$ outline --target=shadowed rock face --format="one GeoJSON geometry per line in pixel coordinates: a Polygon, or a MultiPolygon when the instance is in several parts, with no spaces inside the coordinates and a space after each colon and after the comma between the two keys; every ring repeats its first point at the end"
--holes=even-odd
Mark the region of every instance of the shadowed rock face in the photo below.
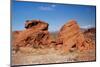
{"type": "Polygon", "coordinates": [[[45,21],[35,20],[27,20],[25,24],[25,28],[27,29],[32,28],[34,28],[34,30],[48,30],[48,25],[49,27],[48,23],[43,22],[45,21]]]}
{"type": "Polygon", "coordinates": [[[41,45],[47,46],[49,44],[50,38],[48,30],[48,24],[42,21],[38,20],[29,20],[31,21],[26,21],[25,26],[26,30],[21,31],[20,34],[17,35],[16,40],[14,40],[14,44],[13,42],[14,46],[22,47],[26,47],[25,46],[38,48],[39,47],[44,47],[41,45]]]}
{"type": "MultiPolygon", "coordinates": [[[[65,52],[67,52],[73,49],[76,49],[81,50],[86,47],[88,46],[86,45],[90,43],[86,43],[86,41],[83,34],[80,30],[80,28],[76,21],[75,20],[71,20],[69,21],[65,24],[63,25],[59,32],[57,40],[57,46],[62,45],[60,48],[65,52]]],[[[58,47],[58,49],[59,49],[59,48],[58,47]]]]}

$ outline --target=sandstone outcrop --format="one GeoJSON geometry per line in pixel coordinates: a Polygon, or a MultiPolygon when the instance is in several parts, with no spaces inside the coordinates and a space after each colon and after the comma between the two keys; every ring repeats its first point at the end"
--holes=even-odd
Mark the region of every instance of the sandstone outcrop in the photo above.
{"type": "Polygon", "coordinates": [[[32,47],[36,48],[41,47],[48,46],[50,41],[50,36],[48,30],[48,23],[44,22],[45,21],[35,20],[28,20],[27,22],[26,20],[25,27],[26,29],[22,31],[17,35],[16,39],[13,44],[15,45],[13,46],[22,47],[32,47]]]}
{"type": "Polygon", "coordinates": [[[59,50],[61,47],[62,51],[66,52],[70,52],[68,51],[76,49],[79,50],[83,50],[90,47],[89,46],[90,43],[87,43],[82,32],[80,31],[80,27],[79,26],[75,20],[71,20],[69,21],[65,24],[63,25],[59,32],[57,40],[57,44],[56,44],[59,50]],[[60,47],[59,48],[59,46],[60,46],[60,47]]]}

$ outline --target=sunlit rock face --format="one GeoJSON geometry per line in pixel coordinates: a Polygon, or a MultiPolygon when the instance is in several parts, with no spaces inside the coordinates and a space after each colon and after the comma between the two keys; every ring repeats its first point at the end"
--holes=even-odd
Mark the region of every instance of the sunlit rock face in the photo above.
{"type": "Polygon", "coordinates": [[[77,21],[73,20],[71,20],[69,21],[63,25],[58,34],[57,42],[57,46],[61,46],[57,48],[60,49],[61,47],[62,51],[66,52],[70,52],[69,51],[77,49],[78,50],[83,50],[87,48],[89,48],[90,43],[87,43],[87,40],[85,39],[83,34],[80,30],[80,28],[78,24],[77,25],[77,21]]]}
{"type": "Polygon", "coordinates": [[[50,41],[50,36],[48,30],[48,25],[49,27],[48,23],[45,22],[40,20],[27,20],[25,24],[25,28],[27,28],[19,33],[21,34],[18,34],[16,38],[13,42],[13,45],[16,46],[20,47],[24,47],[28,46],[29,47],[33,47],[38,48],[39,47],[48,46],[50,41]]]}

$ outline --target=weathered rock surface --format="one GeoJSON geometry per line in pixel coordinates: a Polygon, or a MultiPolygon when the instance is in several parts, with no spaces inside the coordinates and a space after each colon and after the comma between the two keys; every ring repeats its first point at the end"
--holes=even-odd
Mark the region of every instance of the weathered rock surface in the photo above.
{"type": "Polygon", "coordinates": [[[59,50],[61,47],[62,51],[67,52],[71,51],[69,50],[79,49],[77,50],[82,50],[87,47],[89,47],[90,43],[87,43],[82,32],[80,31],[80,27],[79,26],[75,20],[71,20],[69,21],[65,24],[64,24],[59,32],[57,40],[57,46],[59,50]]]}
{"type": "Polygon", "coordinates": [[[16,40],[14,40],[14,44],[13,42],[14,46],[20,47],[24,47],[28,46],[29,47],[33,47],[38,48],[39,47],[43,47],[43,44],[45,46],[49,45],[50,39],[50,38],[48,30],[48,24],[42,21],[38,20],[29,20],[31,21],[26,21],[25,26],[26,29],[22,31],[17,35],[16,40]]]}

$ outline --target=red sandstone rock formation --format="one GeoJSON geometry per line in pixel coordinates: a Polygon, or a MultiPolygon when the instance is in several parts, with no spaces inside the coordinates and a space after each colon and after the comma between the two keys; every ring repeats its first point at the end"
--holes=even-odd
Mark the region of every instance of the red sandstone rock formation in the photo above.
{"type": "Polygon", "coordinates": [[[87,43],[82,32],[80,31],[80,27],[79,26],[75,20],[71,20],[69,21],[65,24],[64,24],[59,32],[57,40],[57,46],[59,50],[61,48],[63,50],[61,51],[68,52],[73,49],[84,50],[86,47],[89,48],[90,43],[87,43]],[[60,48],[59,47],[60,45],[60,48]]]}
{"type": "Polygon", "coordinates": [[[24,47],[28,46],[29,47],[33,47],[38,48],[39,47],[43,47],[43,44],[45,46],[49,45],[50,40],[50,36],[48,30],[48,24],[42,21],[38,20],[29,20],[31,21],[26,21],[25,26],[26,29],[20,32],[21,33],[17,35],[16,39],[13,44],[14,44],[14,46],[20,47],[24,47]]]}

